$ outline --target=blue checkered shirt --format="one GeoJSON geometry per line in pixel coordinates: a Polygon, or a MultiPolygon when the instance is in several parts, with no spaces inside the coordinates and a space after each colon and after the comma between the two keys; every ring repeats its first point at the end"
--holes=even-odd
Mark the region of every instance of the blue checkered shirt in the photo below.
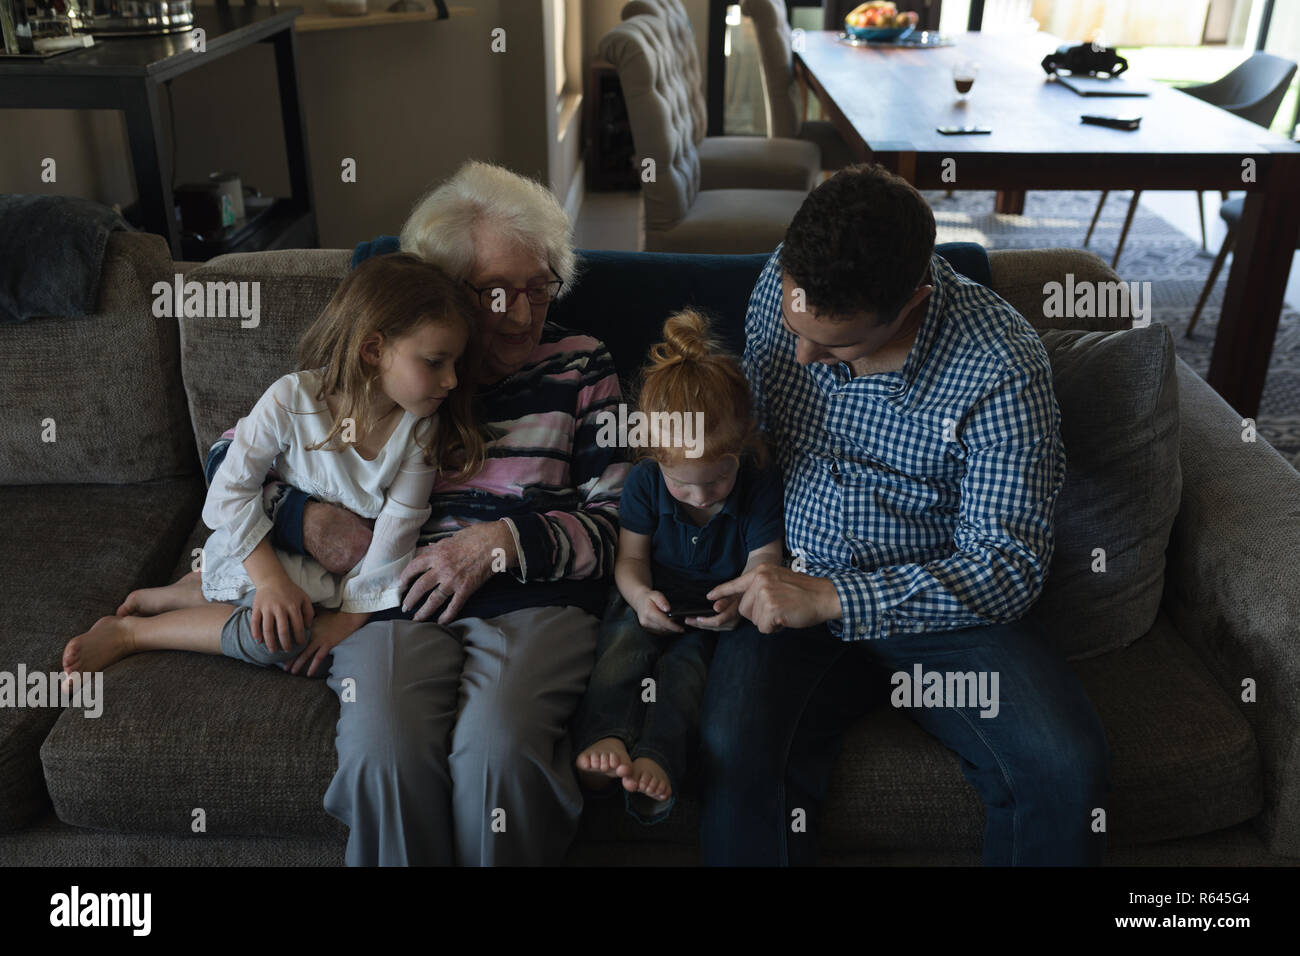
{"type": "Polygon", "coordinates": [[[743,365],[753,390],[760,425],[775,445],[785,478],[786,535],[797,568],[832,581],[842,606],[842,618],[828,623],[832,633],[844,640],[882,638],[1010,621],[1021,617],[1040,594],[1052,558],[1055,504],[1064,480],[1066,461],[1048,357],[1033,326],[994,292],[958,274],[937,254],[931,264],[933,292],[915,341],[901,370],[854,377],[848,365],[797,364],[794,336],[782,327],[780,246],[762,271],[749,302],[743,365]]]}

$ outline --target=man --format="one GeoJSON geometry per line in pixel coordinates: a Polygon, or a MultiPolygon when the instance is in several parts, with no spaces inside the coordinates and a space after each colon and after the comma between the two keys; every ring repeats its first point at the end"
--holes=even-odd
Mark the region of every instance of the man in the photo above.
{"type": "Polygon", "coordinates": [[[934,216],[914,187],[879,167],[860,165],[841,170],[810,194],[758,280],[747,311],[744,363],[764,430],[776,447],[784,472],[787,543],[795,557],[792,567],[765,566],[713,589],[710,599],[741,593],[740,613],[757,627],[720,634],[702,714],[702,848],[708,863],[801,864],[815,861],[820,810],[845,727],[889,692],[880,674],[973,673],[998,692],[994,707],[970,699],[922,708],[918,686],[905,713],[961,757],[963,771],[987,806],[983,861],[988,865],[1097,864],[1105,851],[1105,831],[1095,825],[1109,785],[1109,755],[1103,730],[1076,677],[1021,618],[1040,594],[1052,556],[1055,503],[1064,479],[1065,461],[1048,357],[1031,325],[993,292],[958,275],[934,252],[934,216]]]}

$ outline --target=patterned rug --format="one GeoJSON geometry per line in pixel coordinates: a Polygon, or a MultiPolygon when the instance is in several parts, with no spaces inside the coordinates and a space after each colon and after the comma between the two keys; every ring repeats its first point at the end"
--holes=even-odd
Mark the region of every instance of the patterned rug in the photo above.
{"type": "MultiPolygon", "coordinates": [[[[1198,244],[1158,216],[1139,205],[1117,271],[1125,281],[1151,281],[1153,305],[1152,320],[1170,325],[1178,354],[1203,377],[1207,373],[1231,261],[1224,267],[1190,339],[1183,334],[1210,270],[1214,253],[1202,253],[1198,244]]],[[[939,241],[976,241],[991,249],[1066,247],[1080,248],[1100,193],[1079,191],[1030,191],[1023,215],[994,214],[992,192],[957,192],[950,198],[943,192],[923,193],[935,212],[939,241]]],[[[1300,469],[1300,313],[1289,304],[1283,308],[1257,423],[1257,433],[1300,469]]],[[[1108,262],[1114,251],[1131,193],[1118,191],[1109,197],[1088,248],[1108,262]]]]}

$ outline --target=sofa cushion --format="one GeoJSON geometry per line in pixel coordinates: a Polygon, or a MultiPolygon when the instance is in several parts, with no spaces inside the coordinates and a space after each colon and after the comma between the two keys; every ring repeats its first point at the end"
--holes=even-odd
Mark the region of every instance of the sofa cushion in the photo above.
{"type": "Polygon", "coordinates": [[[790,224],[806,197],[802,191],[762,188],[701,190],[680,218],[669,224],[647,224],[645,235],[646,251],[703,254],[751,254],[774,249],[783,239],[790,224]]]}
{"type": "MultiPolygon", "coordinates": [[[[132,588],[165,584],[177,550],[192,527],[202,503],[202,480],[195,477],[126,485],[44,485],[0,487],[0,514],[4,514],[5,534],[0,537],[0,631],[0,671],[16,678],[20,667],[29,675],[57,673],[65,643],[100,617],[112,614],[132,588]]],[[[0,707],[0,833],[24,826],[49,804],[38,757],[39,746],[60,714],[56,708],[0,707]]],[[[96,719],[82,717],[83,710],[69,711],[68,718],[92,725],[96,719]]]]}
{"type": "Polygon", "coordinates": [[[793,190],[805,196],[819,182],[822,165],[821,150],[815,142],[794,138],[751,136],[708,136],[697,144],[700,159],[702,191],[740,189],[793,190]]]}
{"type": "Polygon", "coordinates": [[[70,711],[58,719],[40,751],[48,789],[59,820],[77,826],[123,832],[192,835],[196,810],[202,810],[206,833],[216,835],[346,837],[346,827],[325,812],[322,798],[336,768],[335,728],[339,715],[338,698],[323,680],[289,675],[276,668],[259,668],[230,658],[174,651],[135,654],[105,671],[105,711],[99,720],[84,720],[70,711]]]}
{"type": "Polygon", "coordinates": [[[1132,326],[1132,318],[1117,314],[1088,315],[1046,315],[1046,308],[1051,300],[1047,287],[1052,282],[1062,283],[1062,294],[1068,281],[1080,289],[1083,283],[1106,283],[1119,281],[1118,275],[1092,252],[1072,248],[1046,249],[1004,249],[989,252],[989,261],[992,274],[991,287],[1038,329],[1081,329],[1091,331],[1121,330],[1132,326]]]}
{"type": "MultiPolygon", "coordinates": [[[[1263,770],[1249,725],[1162,613],[1148,634],[1128,647],[1071,665],[1097,710],[1110,744],[1112,787],[1107,821],[1110,847],[1146,844],[1215,831],[1255,817],[1263,802],[1263,770]]],[[[889,704],[890,685],[883,674],[875,691],[880,706],[850,727],[830,782],[823,817],[822,845],[843,854],[855,851],[980,849],[986,814],[976,791],[962,773],[960,758],[889,704]]],[[[667,822],[644,828],[626,814],[621,796],[587,801],[579,842],[696,841],[699,823],[698,795],[688,785],[667,822]]]]}
{"type": "Polygon", "coordinates": [[[246,415],[270,384],[295,368],[298,340],[324,308],[348,270],[349,252],[342,250],[285,250],[221,255],[188,273],[187,280],[205,282],[254,281],[259,282],[260,320],[256,326],[245,328],[240,321],[194,318],[180,319],[180,352],[195,441],[205,454],[215,439],[246,415]]]}
{"type": "Polygon", "coordinates": [[[1181,497],[1181,482],[1175,349],[1167,326],[1154,325],[1120,332],[1045,331],[1041,337],[1052,363],[1067,463],[1065,482],[1056,506],[1056,549],[1042,594],[1029,613],[1049,635],[1054,646],[1070,659],[1091,656],[1131,643],[1147,631],[1155,619],[1163,591],[1166,549],[1181,497]]]}
{"type": "Polygon", "coordinates": [[[95,313],[77,318],[50,317],[0,326],[0,485],[138,482],[197,473],[200,463],[189,428],[180,370],[176,319],[152,315],[153,285],[159,281],[171,282],[178,269],[171,261],[164,239],[152,234],[121,232],[111,234],[104,259],[95,313]]]}

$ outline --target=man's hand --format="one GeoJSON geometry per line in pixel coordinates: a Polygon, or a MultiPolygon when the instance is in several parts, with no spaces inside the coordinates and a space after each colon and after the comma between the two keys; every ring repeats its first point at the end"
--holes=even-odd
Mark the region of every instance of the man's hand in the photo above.
{"type": "Polygon", "coordinates": [[[292,674],[298,674],[304,665],[309,665],[305,676],[314,677],[318,668],[335,647],[353,633],[367,621],[369,614],[322,611],[316,618],[311,628],[309,644],[286,668],[292,674]]]}
{"type": "Polygon", "coordinates": [[[715,614],[711,616],[702,616],[686,618],[685,623],[689,626],[701,629],[721,631],[734,629],[738,625],[741,616],[739,611],[740,599],[734,596],[729,596],[720,601],[715,601],[715,614]],[[721,611],[716,607],[720,602],[722,606],[721,611]]]}
{"type": "Polygon", "coordinates": [[[302,537],[305,550],[328,571],[337,575],[347,574],[365,555],[370,545],[374,521],[363,518],[338,505],[319,501],[308,501],[303,511],[302,537]]]}
{"type": "Polygon", "coordinates": [[[401,605],[404,611],[416,606],[429,595],[412,619],[420,622],[430,619],[445,601],[446,606],[436,623],[446,624],[456,619],[465,603],[492,575],[493,550],[499,547],[505,551],[508,567],[518,567],[517,553],[512,534],[504,521],[496,520],[471,525],[418,550],[401,575],[400,582],[401,587],[414,580],[401,605]]]}
{"type": "Polygon", "coordinates": [[[813,576],[773,564],[763,564],[739,577],[718,585],[707,593],[706,598],[713,600],[732,595],[741,595],[739,613],[754,623],[761,633],[772,633],[784,628],[804,628],[842,617],[842,609],[833,584],[829,579],[813,576]]]}

